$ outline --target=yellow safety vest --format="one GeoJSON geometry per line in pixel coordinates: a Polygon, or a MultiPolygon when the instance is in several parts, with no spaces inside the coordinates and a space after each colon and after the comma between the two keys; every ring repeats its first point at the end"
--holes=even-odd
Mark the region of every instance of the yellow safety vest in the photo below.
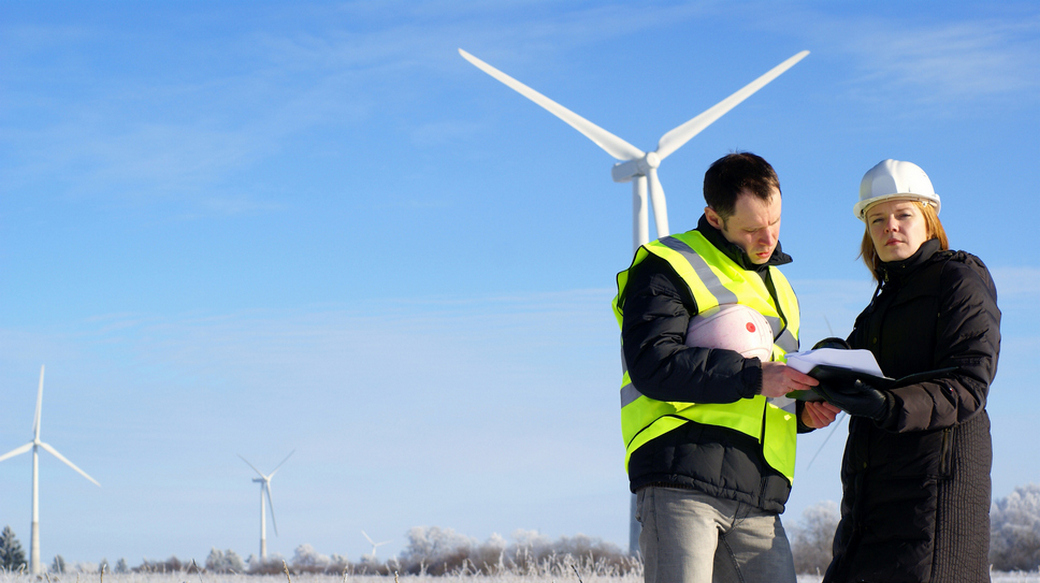
{"type": "MultiPolygon", "coordinates": [[[[700,312],[725,304],[743,304],[761,313],[772,327],[774,340],[772,361],[784,361],[787,353],[798,350],[799,310],[797,298],[788,281],[776,267],[768,267],[777,296],[775,302],[760,275],[745,270],[708,241],[698,230],[667,237],[639,247],[631,266],[639,264],[651,253],[667,261],[689,288],[700,312]]],[[[626,471],[633,452],[650,441],[691,421],[734,429],[755,438],[761,444],[766,462],[793,483],[797,426],[794,401],[788,398],[768,399],[761,395],[726,404],[658,401],[641,394],[632,383],[625,365],[621,390],[621,413],[622,431],[626,449],[625,464],[626,471]]],[[[624,298],[630,268],[618,274],[618,296],[614,298],[613,307],[620,327],[623,318],[624,298]]]]}

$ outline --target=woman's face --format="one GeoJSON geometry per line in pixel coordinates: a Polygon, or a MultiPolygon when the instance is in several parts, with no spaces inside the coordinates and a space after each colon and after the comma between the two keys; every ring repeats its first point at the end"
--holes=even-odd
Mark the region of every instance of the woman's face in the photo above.
{"type": "Polygon", "coordinates": [[[879,203],[869,208],[866,214],[867,227],[879,259],[884,262],[904,260],[912,256],[929,237],[924,217],[919,202],[905,200],[893,200],[879,203]]]}

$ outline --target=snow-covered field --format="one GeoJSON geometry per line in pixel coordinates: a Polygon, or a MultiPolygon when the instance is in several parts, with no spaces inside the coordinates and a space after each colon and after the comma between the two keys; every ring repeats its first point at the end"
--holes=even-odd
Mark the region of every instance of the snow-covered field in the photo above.
{"type": "MultiPolygon", "coordinates": [[[[85,573],[48,574],[43,580],[53,583],[63,582],[74,583],[199,583],[290,583],[284,576],[259,576],[181,572],[172,574],[140,573],[98,575],[85,573]]],[[[399,581],[406,583],[537,583],[574,582],[580,581],[578,575],[573,573],[559,576],[533,576],[507,573],[502,575],[486,576],[463,575],[457,576],[400,576],[399,581]]],[[[394,576],[348,575],[341,576],[323,575],[293,575],[291,583],[388,583],[394,581],[394,576]]],[[[1040,572],[1022,573],[994,573],[991,578],[993,583],[1040,583],[1040,572]]],[[[582,583],[642,583],[642,576],[638,574],[623,576],[604,576],[592,574],[581,574],[582,583]]],[[[42,580],[26,574],[0,572],[0,583],[38,583],[42,580]]],[[[798,577],[798,583],[820,583],[820,576],[804,575],[798,577]]]]}

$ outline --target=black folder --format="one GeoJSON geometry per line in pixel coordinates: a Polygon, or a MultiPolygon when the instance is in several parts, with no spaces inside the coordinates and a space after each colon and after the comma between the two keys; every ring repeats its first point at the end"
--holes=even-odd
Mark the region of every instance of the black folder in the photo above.
{"type": "MultiPolygon", "coordinates": [[[[957,370],[957,367],[950,367],[921,372],[905,376],[898,379],[877,376],[837,366],[820,364],[813,367],[807,374],[823,383],[846,384],[851,384],[856,380],[860,380],[880,390],[889,390],[923,381],[957,370]]],[[[805,401],[819,401],[825,399],[813,389],[803,391],[795,391],[788,393],[788,397],[805,401]]]]}

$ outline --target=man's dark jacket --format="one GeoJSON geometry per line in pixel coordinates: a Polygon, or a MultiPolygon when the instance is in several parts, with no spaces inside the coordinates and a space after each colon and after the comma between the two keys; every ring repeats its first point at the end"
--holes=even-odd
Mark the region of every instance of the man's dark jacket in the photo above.
{"type": "Polygon", "coordinates": [[[853,348],[871,349],[886,376],[896,378],[946,368],[956,369],[891,391],[889,414],[879,422],[853,416],[842,468],[842,517],[834,542],[834,559],[825,577],[825,582],[989,582],[988,563],[991,449],[990,424],[985,408],[989,386],[996,372],[1000,338],[996,291],[988,270],[978,258],[965,252],[940,251],[937,239],[926,241],[912,258],[883,265],[877,277],[882,283],[871,304],[859,315],[848,341],[853,348]]]}
{"type": "MultiPolygon", "coordinates": [[[[655,400],[706,403],[729,403],[760,394],[762,386],[762,369],[758,358],[746,359],[734,351],[684,346],[689,320],[699,312],[688,287],[665,260],[651,254],[630,270],[625,295],[619,299],[623,308],[622,339],[624,354],[632,382],[641,393],[655,400]]],[[[630,488],[634,492],[649,485],[694,489],[712,496],[740,501],[770,512],[782,512],[790,491],[790,485],[785,477],[765,462],[760,446],[755,439],[735,430],[690,421],[678,428],[652,440],[632,453],[629,463],[630,488]]],[[[777,246],[767,264],[755,265],[740,247],[731,243],[702,216],[697,229],[716,247],[743,268],[761,274],[778,306],[767,266],[788,264],[792,260],[777,246]]]]}

